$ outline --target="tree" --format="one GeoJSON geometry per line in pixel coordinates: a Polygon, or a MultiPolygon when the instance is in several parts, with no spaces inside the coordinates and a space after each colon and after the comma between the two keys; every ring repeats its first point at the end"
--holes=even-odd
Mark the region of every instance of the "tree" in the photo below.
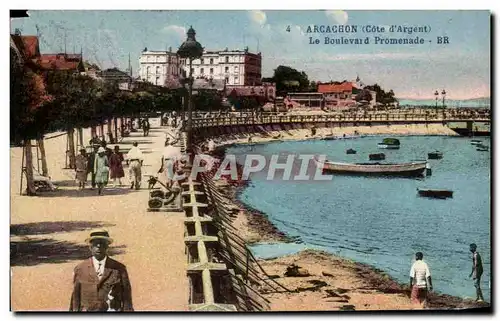
{"type": "Polygon", "coordinates": [[[355,97],[355,101],[358,102],[366,101],[367,102],[371,102],[373,98],[369,90],[365,89],[362,89],[355,97]]]}
{"type": "Polygon", "coordinates": [[[53,112],[51,119],[54,130],[62,130],[67,131],[69,164],[69,168],[75,168],[75,156],[76,158],[74,139],[74,134],[75,128],[79,129],[87,126],[94,121],[95,115],[92,106],[95,106],[97,95],[99,90],[94,79],[89,77],[72,72],[71,71],[48,71],[46,75],[48,92],[55,98],[50,102],[53,112]]]}
{"type": "Polygon", "coordinates": [[[309,87],[309,91],[312,92],[317,92],[318,88],[318,83],[315,81],[311,81],[309,87]]]}
{"type": "Polygon", "coordinates": [[[386,105],[394,103],[398,101],[395,97],[395,95],[392,89],[388,92],[386,92],[377,84],[373,84],[375,85],[366,86],[363,88],[376,92],[376,102],[386,105]]]}
{"type": "Polygon", "coordinates": [[[276,83],[276,88],[279,95],[283,95],[291,91],[309,91],[309,82],[308,77],[304,71],[300,72],[290,67],[280,65],[274,70],[274,74],[271,81],[276,83]]]}
{"type": "Polygon", "coordinates": [[[28,195],[37,195],[34,184],[32,151],[31,140],[41,138],[48,128],[46,119],[48,112],[46,103],[51,100],[51,96],[47,94],[43,77],[35,72],[36,68],[31,62],[22,62],[16,59],[11,49],[10,90],[10,142],[16,144],[22,144],[25,158],[25,172],[27,184],[26,191],[28,195]]]}

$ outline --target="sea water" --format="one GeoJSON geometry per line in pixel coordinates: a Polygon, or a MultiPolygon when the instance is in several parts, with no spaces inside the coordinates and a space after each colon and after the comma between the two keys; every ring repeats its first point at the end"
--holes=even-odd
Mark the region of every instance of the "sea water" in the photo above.
{"type": "MultiPolygon", "coordinates": [[[[409,283],[409,272],[416,252],[421,251],[430,268],[435,291],[462,297],[476,298],[472,280],[468,278],[472,265],[472,257],[469,248],[469,243],[476,243],[483,260],[484,273],[481,282],[485,300],[490,300],[490,152],[476,151],[469,138],[433,136],[407,136],[399,137],[402,147],[398,150],[383,150],[376,147],[383,137],[373,137],[328,141],[290,141],[247,146],[242,145],[229,148],[227,154],[236,154],[240,163],[244,154],[279,155],[283,162],[288,154],[310,154],[327,155],[328,160],[350,162],[368,162],[368,154],[382,152],[386,154],[386,162],[403,162],[427,158],[427,153],[438,150],[445,155],[441,160],[429,160],[433,174],[423,179],[369,177],[334,175],[330,181],[284,181],[279,179],[267,180],[265,174],[253,175],[251,183],[240,195],[240,199],[248,205],[267,214],[276,227],[300,241],[290,244],[257,244],[251,248],[257,257],[268,258],[290,254],[306,248],[322,250],[374,266],[383,270],[400,282],[409,283]],[[453,198],[443,200],[419,197],[416,188],[446,189],[454,191],[453,198]],[[350,156],[345,153],[348,148],[354,148],[358,153],[350,156]]],[[[490,138],[478,138],[489,146],[490,138]]]]}

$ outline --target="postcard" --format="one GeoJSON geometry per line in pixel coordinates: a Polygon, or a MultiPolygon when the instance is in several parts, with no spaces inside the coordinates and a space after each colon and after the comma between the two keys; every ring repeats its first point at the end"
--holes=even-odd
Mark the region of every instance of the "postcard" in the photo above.
{"type": "Polygon", "coordinates": [[[492,293],[491,224],[491,13],[487,11],[250,10],[246,11],[11,10],[10,39],[10,114],[11,206],[10,221],[11,311],[132,312],[159,311],[331,311],[437,311],[462,309],[491,312],[492,293]]]}

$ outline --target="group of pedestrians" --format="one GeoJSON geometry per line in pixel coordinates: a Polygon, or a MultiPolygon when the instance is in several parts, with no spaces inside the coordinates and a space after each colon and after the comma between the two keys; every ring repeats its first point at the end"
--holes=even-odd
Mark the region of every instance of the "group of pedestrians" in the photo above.
{"type": "MultiPolygon", "coordinates": [[[[415,256],[415,261],[412,266],[410,272],[410,279],[411,299],[412,303],[424,306],[426,305],[427,297],[429,292],[433,291],[433,285],[430,270],[427,264],[423,259],[423,252],[417,252],[415,256]]],[[[477,244],[471,243],[469,249],[472,254],[472,270],[468,278],[473,278],[473,283],[476,290],[476,302],[483,302],[484,299],[480,285],[481,279],[483,272],[482,260],[481,257],[477,251],[477,244]]]]}
{"type": "MultiPolygon", "coordinates": [[[[103,190],[108,184],[111,179],[113,182],[113,187],[123,186],[122,179],[125,175],[123,166],[124,156],[120,151],[119,146],[115,146],[113,151],[107,147],[104,141],[99,145],[94,145],[92,152],[88,154],[84,148],[80,149],[80,154],[76,157],[75,162],[76,179],[80,190],[84,190],[90,173],[91,178],[91,189],[98,188],[98,195],[102,195],[103,190]]],[[[141,168],[143,160],[143,155],[138,146],[137,142],[134,142],[132,148],[127,155],[126,161],[129,166],[131,188],[140,189],[141,173],[141,168]]]]}

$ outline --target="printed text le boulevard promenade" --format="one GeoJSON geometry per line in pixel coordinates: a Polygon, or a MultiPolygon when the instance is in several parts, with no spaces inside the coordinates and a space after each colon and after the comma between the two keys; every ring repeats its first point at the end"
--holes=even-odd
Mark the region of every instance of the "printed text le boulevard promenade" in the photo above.
{"type": "Polygon", "coordinates": [[[371,45],[420,45],[434,43],[441,45],[446,45],[450,43],[449,37],[445,35],[439,35],[431,36],[430,33],[432,29],[430,25],[416,25],[412,26],[402,25],[309,25],[306,29],[306,34],[309,34],[308,41],[308,45],[371,45]],[[356,33],[357,37],[350,37],[356,33]],[[342,34],[342,37],[336,35],[342,34]]]}

